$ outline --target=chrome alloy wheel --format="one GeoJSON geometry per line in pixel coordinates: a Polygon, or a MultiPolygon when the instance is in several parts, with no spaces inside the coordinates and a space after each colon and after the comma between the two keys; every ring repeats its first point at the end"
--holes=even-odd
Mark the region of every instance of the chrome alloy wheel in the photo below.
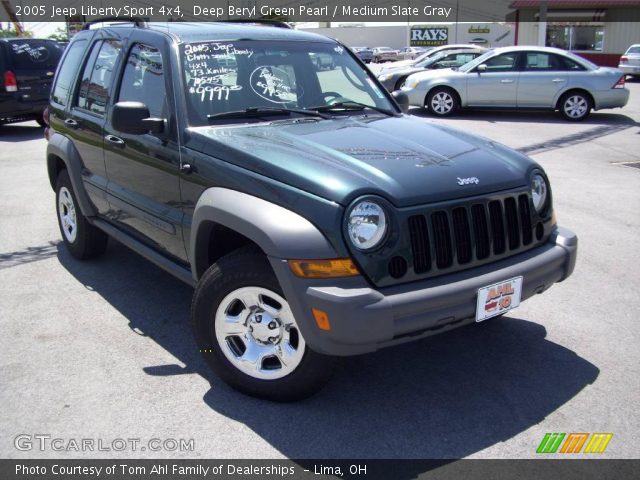
{"type": "Polygon", "coordinates": [[[77,236],[77,221],[76,210],[73,199],[69,190],[65,187],[60,187],[58,195],[58,208],[60,221],[64,235],[69,243],[74,243],[77,236]]]}
{"type": "Polygon", "coordinates": [[[305,351],[305,343],[287,301],[279,295],[265,288],[257,287],[243,287],[229,293],[221,302],[215,314],[215,336],[224,355],[235,368],[252,377],[267,380],[279,379],[293,372],[299,366],[305,351]]]}
{"type": "Polygon", "coordinates": [[[572,95],[567,98],[564,103],[563,108],[567,116],[574,118],[580,118],[584,116],[587,112],[589,107],[587,100],[583,96],[579,95],[572,95]]]}
{"type": "Polygon", "coordinates": [[[445,115],[449,113],[453,108],[454,104],[454,100],[451,94],[444,91],[442,91],[437,93],[431,98],[430,105],[431,110],[440,115],[445,115]]]}

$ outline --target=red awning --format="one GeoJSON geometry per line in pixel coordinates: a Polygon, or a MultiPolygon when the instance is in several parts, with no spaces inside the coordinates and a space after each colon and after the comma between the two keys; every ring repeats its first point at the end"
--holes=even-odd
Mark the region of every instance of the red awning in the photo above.
{"type": "MultiPolygon", "coordinates": [[[[547,0],[546,3],[548,8],[600,8],[598,9],[616,7],[640,7],[640,0],[547,0]]],[[[510,8],[516,9],[529,8],[539,8],[542,2],[541,0],[516,0],[511,3],[510,8]]]]}

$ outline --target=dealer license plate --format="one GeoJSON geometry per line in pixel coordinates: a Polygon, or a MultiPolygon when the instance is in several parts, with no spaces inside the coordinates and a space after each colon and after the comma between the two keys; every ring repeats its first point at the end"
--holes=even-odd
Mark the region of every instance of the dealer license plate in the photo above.
{"type": "Polygon", "coordinates": [[[480,322],[492,317],[503,314],[519,306],[521,300],[523,277],[516,277],[489,286],[483,287],[478,290],[477,301],[476,322],[480,322]]]}

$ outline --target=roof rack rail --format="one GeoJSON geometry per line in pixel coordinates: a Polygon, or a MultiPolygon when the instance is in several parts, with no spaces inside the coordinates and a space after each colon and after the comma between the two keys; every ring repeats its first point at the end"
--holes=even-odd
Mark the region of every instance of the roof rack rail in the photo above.
{"type": "Polygon", "coordinates": [[[147,23],[143,18],[138,17],[109,16],[111,17],[101,17],[84,23],[82,30],[89,30],[92,25],[100,23],[108,22],[112,22],[133,23],[136,27],[145,28],[149,25],[147,23]]]}
{"type": "Polygon", "coordinates": [[[233,19],[228,20],[222,20],[221,23],[230,23],[245,24],[249,25],[253,24],[263,26],[270,26],[278,28],[290,29],[294,28],[291,25],[283,21],[264,19],[238,19],[240,20],[233,19]]]}

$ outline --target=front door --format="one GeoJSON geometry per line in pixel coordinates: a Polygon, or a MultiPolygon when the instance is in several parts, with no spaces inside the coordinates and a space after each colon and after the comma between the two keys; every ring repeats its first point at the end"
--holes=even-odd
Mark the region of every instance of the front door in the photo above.
{"type": "Polygon", "coordinates": [[[487,67],[486,71],[480,72],[477,67],[467,73],[467,106],[500,107],[515,107],[517,99],[517,89],[519,74],[517,68],[518,52],[511,52],[495,56],[489,59],[484,63],[487,67]]]}
{"type": "Polygon", "coordinates": [[[182,214],[179,186],[179,155],[174,116],[174,98],[167,79],[169,68],[168,46],[156,42],[156,37],[146,38],[141,34],[133,37],[128,49],[121,79],[113,104],[124,101],[142,102],[148,107],[151,117],[166,119],[164,132],[159,134],[128,134],[116,131],[108,120],[104,131],[105,160],[109,182],[108,188],[110,208],[110,219],[121,227],[134,233],[142,240],[164,253],[186,261],[186,254],[182,237],[182,214]]]}

